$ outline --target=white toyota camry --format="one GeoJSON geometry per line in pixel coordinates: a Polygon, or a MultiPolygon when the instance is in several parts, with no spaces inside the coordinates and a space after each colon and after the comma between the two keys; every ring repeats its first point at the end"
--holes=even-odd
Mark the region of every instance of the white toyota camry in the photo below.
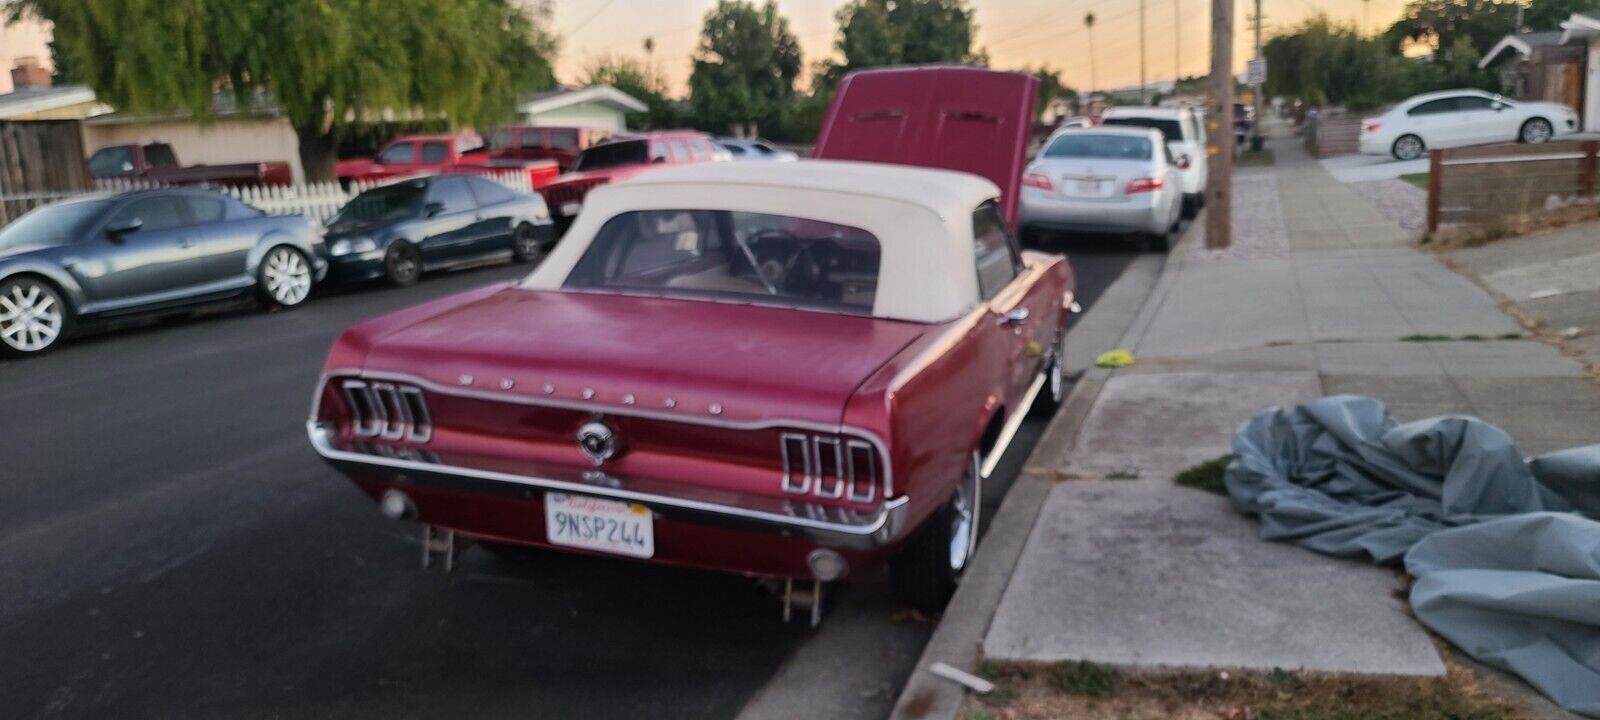
{"type": "Polygon", "coordinates": [[[1431,149],[1506,142],[1540,143],[1577,131],[1577,114],[1571,107],[1557,103],[1510,100],[1483,91],[1463,89],[1422,94],[1403,101],[1382,115],[1362,120],[1358,147],[1363,154],[1391,155],[1400,160],[1417,159],[1431,149]]]}

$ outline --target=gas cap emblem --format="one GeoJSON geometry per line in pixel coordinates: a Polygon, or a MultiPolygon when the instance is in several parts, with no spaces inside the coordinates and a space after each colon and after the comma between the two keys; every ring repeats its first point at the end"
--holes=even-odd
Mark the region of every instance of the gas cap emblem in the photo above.
{"type": "Polygon", "coordinates": [[[615,431],[602,420],[594,420],[582,425],[577,434],[578,445],[586,457],[595,465],[600,465],[615,455],[617,448],[617,440],[615,431]]]}

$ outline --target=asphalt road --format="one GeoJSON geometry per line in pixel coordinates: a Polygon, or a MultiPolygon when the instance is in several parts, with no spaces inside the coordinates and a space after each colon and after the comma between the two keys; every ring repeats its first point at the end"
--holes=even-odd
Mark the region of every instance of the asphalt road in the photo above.
{"type": "MultiPolygon", "coordinates": [[[[525,274],[525,267],[503,266],[434,276],[407,290],[369,289],[326,294],[294,312],[225,311],[80,339],[43,358],[0,363],[0,714],[6,717],[231,718],[326,717],[466,717],[731,718],[813,634],[800,625],[780,625],[777,602],[742,578],[543,552],[510,561],[469,550],[453,575],[419,569],[416,528],[382,519],[374,505],[321,462],[306,444],[303,423],[323,356],[337,332],[355,321],[449,293],[525,274]]],[[[1134,257],[1127,245],[1103,240],[1069,246],[1086,306],[1134,257]]],[[[1035,420],[1024,426],[1005,470],[1013,473],[1043,427],[1035,420]]],[[[906,633],[913,661],[926,627],[906,633]]],[[[991,511],[1010,481],[986,488],[991,511]]],[[[872,593],[842,594],[837,613],[872,593]]],[[[879,671],[903,679],[911,665],[879,671]]]]}

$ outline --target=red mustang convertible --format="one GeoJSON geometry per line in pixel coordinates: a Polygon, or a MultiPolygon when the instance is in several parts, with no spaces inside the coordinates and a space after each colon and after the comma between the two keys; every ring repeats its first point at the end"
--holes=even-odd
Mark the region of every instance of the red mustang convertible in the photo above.
{"type": "Polygon", "coordinates": [[[1063,257],[1022,251],[1003,217],[1000,186],[975,174],[844,160],[776,164],[710,163],[660,169],[593,191],[567,237],[527,279],[457,295],[364,322],[344,332],[331,351],[308,427],[314,448],[379,503],[384,514],[424,525],[424,559],[475,541],[627,557],[775,579],[821,583],[890,566],[892,583],[908,602],[924,608],[942,607],[971,558],[979,531],[982,482],[1030,407],[1052,409],[1063,399],[1060,361],[1074,280],[1063,257]]]}

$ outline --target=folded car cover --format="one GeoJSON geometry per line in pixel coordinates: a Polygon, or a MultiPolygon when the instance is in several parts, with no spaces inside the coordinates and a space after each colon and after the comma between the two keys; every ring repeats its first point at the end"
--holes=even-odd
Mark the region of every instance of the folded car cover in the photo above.
{"type": "Polygon", "coordinates": [[[1235,458],[1223,478],[1236,509],[1260,517],[1263,539],[1293,542],[1325,554],[1393,563],[1403,560],[1414,577],[1413,608],[1422,622],[1481,661],[1514,672],[1568,709],[1600,717],[1600,523],[1576,513],[1600,514],[1600,445],[1558,452],[1525,461],[1506,432],[1477,418],[1449,416],[1399,425],[1374,398],[1335,395],[1289,409],[1273,408],[1245,422],[1234,435],[1235,458]]]}

